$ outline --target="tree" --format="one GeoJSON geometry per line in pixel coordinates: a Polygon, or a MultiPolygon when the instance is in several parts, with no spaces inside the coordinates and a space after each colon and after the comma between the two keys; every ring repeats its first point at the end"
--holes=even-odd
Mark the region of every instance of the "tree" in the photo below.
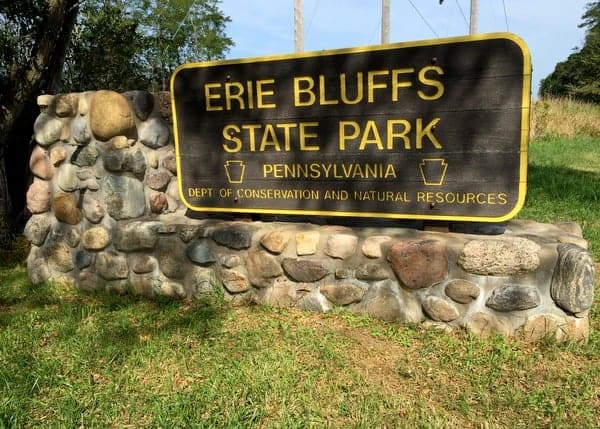
{"type": "Polygon", "coordinates": [[[152,89],[168,90],[168,82],[171,74],[178,65],[188,62],[221,59],[233,44],[233,40],[225,35],[225,28],[230,19],[222,13],[218,6],[219,0],[136,0],[127,3],[137,6],[133,13],[140,23],[142,33],[145,37],[146,45],[140,55],[140,61],[144,69],[148,71],[152,89]]]}
{"type": "Polygon", "coordinates": [[[564,96],[596,103],[600,103],[600,67],[600,0],[586,4],[586,11],[582,17],[582,22],[579,26],[586,29],[585,43],[583,47],[569,56],[566,61],[557,64],[554,71],[541,82],[540,91],[540,96],[564,96]]]}
{"type": "Polygon", "coordinates": [[[27,167],[33,123],[38,112],[36,98],[39,94],[104,89],[120,91],[136,89],[167,89],[169,77],[175,67],[184,62],[221,58],[233,43],[225,34],[225,26],[231,20],[220,11],[216,0],[0,0],[0,231],[6,230],[15,217],[24,211],[27,167]]]}
{"type": "Polygon", "coordinates": [[[132,89],[145,89],[148,85],[147,78],[141,70],[136,58],[144,45],[144,39],[139,33],[139,23],[132,17],[124,12],[123,1],[92,1],[88,0],[83,6],[72,36],[63,75],[63,92],[79,92],[87,90],[104,89],[119,91],[124,91],[132,89]]]}
{"type": "Polygon", "coordinates": [[[222,58],[233,43],[225,34],[225,26],[230,20],[218,7],[219,0],[87,0],[76,25],[65,70],[65,87],[72,91],[103,89],[127,90],[132,89],[166,90],[171,73],[179,65],[186,62],[222,58]]]}
{"type": "Polygon", "coordinates": [[[15,132],[14,128],[28,106],[32,104],[38,94],[46,92],[52,93],[58,89],[59,80],[70,36],[78,11],[79,2],[75,0],[27,0],[18,2],[0,2],[0,20],[3,24],[0,39],[3,43],[0,71],[2,75],[2,84],[0,88],[0,230],[6,230],[10,224],[11,202],[6,172],[6,150],[11,137],[15,132]]]}

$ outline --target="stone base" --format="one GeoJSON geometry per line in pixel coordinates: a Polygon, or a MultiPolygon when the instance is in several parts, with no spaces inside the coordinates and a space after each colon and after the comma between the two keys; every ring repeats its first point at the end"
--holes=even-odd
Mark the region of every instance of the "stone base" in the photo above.
{"type": "Polygon", "coordinates": [[[325,312],[337,305],[351,312],[391,321],[431,323],[451,329],[465,329],[479,337],[495,333],[526,338],[585,339],[588,334],[588,309],[592,306],[594,289],[594,264],[577,226],[543,224],[526,221],[513,221],[501,227],[493,227],[494,235],[434,232],[402,227],[356,227],[285,222],[238,221],[215,219],[191,219],[178,212],[150,219],[91,225],[87,229],[33,216],[26,228],[32,241],[45,229],[44,240],[33,245],[27,266],[33,283],[64,278],[83,290],[114,290],[149,296],[169,296],[185,300],[197,299],[219,290],[234,306],[256,303],[325,312]]]}
{"type": "Polygon", "coordinates": [[[432,223],[350,218],[322,219],[294,217],[263,217],[257,222],[239,222],[230,214],[226,220],[195,213],[187,216],[179,195],[176,155],[172,135],[168,93],[153,95],[141,90],[119,94],[108,90],[38,97],[41,112],[34,125],[35,146],[29,162],[34,179],[27,193],[27,206],[32,215],[24,231],[33,246],[27,262],[31,282],[65,279],[84,290],[113,290],[151,296],[165,295],[190,300],[218,291],[234,304],[262,303],[277,306],[294,306],[311,311],[327,312],[334,306],[382,319],[404,322],[428,322],[451,328],[464,328],[477,335],[496,333],[533,338],[582,339],[588,335],[588,311],[594,299],[594,266],[579,227],[572,223],[550,225],[521,221],[500,225],[447,222],[442,233],[432,223]]]}

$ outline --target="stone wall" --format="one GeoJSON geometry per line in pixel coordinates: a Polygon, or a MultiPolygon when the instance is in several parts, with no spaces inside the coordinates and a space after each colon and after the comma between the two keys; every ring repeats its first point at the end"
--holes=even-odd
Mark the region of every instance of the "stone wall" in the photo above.
{"type": "Polygon", "coordinates": [[[109,91],[39,97],[40,112],[34,131],[37,144],[29,161],[34,178],[27,194],[27,205],[32,214],[24,232],[33,246],[27,262],[30,279],[35,284],[49,280],[67,281],[84,290],[112,290],[152,296],[166,295],[189,301],[217,291],[234,304],[260,303],[277,306],[295,306],[305,310],[326,312],[334,306],[382,319],[403,322],[424,322],[448,329],[462,328],[480,336],[494,332],[536,339],[544,337],[580,339],[588,335],[588,311],[594,299],[594,265],[579,227],[572,223],[552,225],[516,220],[503,225],[455,225],[450,233],[426,231],[392,222],[358,221],[354,227],[344,226],[348,219],[328,220],[308,218],[301,222],[229,220],[187,214],[178,196],[175,158],[170,121],[168,95],[134,91],[121,94],[109,91]]]}

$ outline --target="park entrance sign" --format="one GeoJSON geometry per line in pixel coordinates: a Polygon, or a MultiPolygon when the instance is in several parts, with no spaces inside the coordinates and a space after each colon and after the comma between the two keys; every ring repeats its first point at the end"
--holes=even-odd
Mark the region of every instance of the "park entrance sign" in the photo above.
{"type": "Polygon", "coordinates": [[[523,205],[526,188],[531,62],[525,42],[512,34],[502,33],[466,37],[269,57],[189,64],[179,67],[170,79],[180,196],[187,207],[195,211],[348,216],[439,220],[504,221],[514,216],[523,205]]]}

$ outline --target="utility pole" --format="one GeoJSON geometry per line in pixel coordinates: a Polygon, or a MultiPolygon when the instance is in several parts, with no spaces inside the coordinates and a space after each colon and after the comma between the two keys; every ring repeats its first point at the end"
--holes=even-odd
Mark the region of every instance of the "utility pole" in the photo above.
{"type": "Polygon", "coordinates": [[[390,0],[382,0],[382,10],[381,33],[381,44],[385,44],[389,43],[390,25],[390,0]]]}
{"type": "Polygon", "coordinates": [[[294,0],[294,42],[295,52],[302,52],[304,49],[303,26],[303,0],[294,0]]]}
{"type": "Polygon", "coordinates": [[[478,4],[478,0],[471,0],[470,7],[470,19],[469,34],[472,35],[477,33],[477,26],[478,4]]]}

